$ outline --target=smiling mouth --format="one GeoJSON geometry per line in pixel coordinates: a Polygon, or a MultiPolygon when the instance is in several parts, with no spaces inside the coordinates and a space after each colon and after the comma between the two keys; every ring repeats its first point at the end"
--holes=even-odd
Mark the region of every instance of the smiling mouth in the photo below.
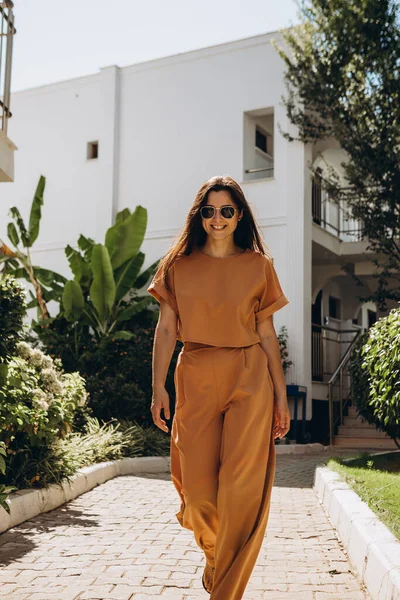
{"type": "Polygon", "coordinates": [[[211,225],[212,228],[216,230],[222,230],[227,226],[225,225],[217,226],[211,225]]]}

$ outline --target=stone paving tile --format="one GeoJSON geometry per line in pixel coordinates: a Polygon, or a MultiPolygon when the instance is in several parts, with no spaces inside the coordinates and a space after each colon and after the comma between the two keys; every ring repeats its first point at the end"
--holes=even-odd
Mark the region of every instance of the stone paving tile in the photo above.
{"type": "MultiPolygon", "coordinates": [[[[175,517],[178,508],[178,498],[168,474],[121,477],[111,480],[56,510],[43,514],[0,535],[0,598],[10,600],[145,600],[157,598],[161,600],[201,600],[209,597],[200,584],[205,558],[195,543],[191,532],[181,528],[175,517]]],[[[263,546],[243,600],[370,600],[350,566],[345,552],[319,502],[312,488],[316,466],[325,462],[328,456],[327,451],[311,455],[278,455],[275,482],[272,494],[270,518],[263,546]]],[[[333,451],[329,454],[351,454],[344,451],[333,451]]]]}

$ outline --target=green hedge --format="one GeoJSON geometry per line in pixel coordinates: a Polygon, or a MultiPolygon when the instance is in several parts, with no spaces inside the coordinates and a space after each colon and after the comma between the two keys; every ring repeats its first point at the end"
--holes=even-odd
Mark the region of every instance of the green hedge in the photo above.
{"type": "Polygon", "coordinates": [[[353,352],[350,365],[350,371],[352,378],[352,395],[359,414],[378,429],[384,431],[397,442],[400,438],[400,309],[393,309],[388,316],[379,320],[360,338],[353,352]]]}

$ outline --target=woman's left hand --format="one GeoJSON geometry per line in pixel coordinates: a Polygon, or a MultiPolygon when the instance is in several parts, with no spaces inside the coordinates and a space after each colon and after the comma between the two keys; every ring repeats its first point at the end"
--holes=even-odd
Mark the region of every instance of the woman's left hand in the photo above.
{"type": "Polygon", "coordinates": [[[273,431],[273,438],[283,438],[290,429],[290,413],[288,405],[286,398],[280,399],[275,398],[274,401],[273,431]]]}

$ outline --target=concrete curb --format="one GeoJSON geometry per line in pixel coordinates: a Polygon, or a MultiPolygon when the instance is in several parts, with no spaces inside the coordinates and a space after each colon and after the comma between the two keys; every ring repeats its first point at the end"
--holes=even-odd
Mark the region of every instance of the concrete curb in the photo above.
{"type": "Polygon", "coordinates": [[[315,474],[314,488],[318,497],[329,517],[347,551],[349,559],[371,596],[372,600],[400,600],[400,543],[389,530],[351,488],[341,479],[339,474],[327,467],[317,467],[315,474]]]}
{"type": "Polygon", "coordinates": [[[10,507],[10,514],[0,508],[0,533],[11,528],[42,513],[50,511],[103,483],[118,476],[134,474],[169,472],[170,468],[170,458],[165,456],[158,457],[147,457],[127,458],[95,464],[81,469],[71,478],[71,482],[63,481],[61,485],[51,484],[48,488],[36,489],[25,489],[12,493],[7,500],[10,507]]]}
{"type": "Polygon", "coordinates": [[[275,444],[276,454],[310,454],[320,452],[328,449],[329,447],[319,443],[297,444],[291,444],[279,443],[275,444]]]}

